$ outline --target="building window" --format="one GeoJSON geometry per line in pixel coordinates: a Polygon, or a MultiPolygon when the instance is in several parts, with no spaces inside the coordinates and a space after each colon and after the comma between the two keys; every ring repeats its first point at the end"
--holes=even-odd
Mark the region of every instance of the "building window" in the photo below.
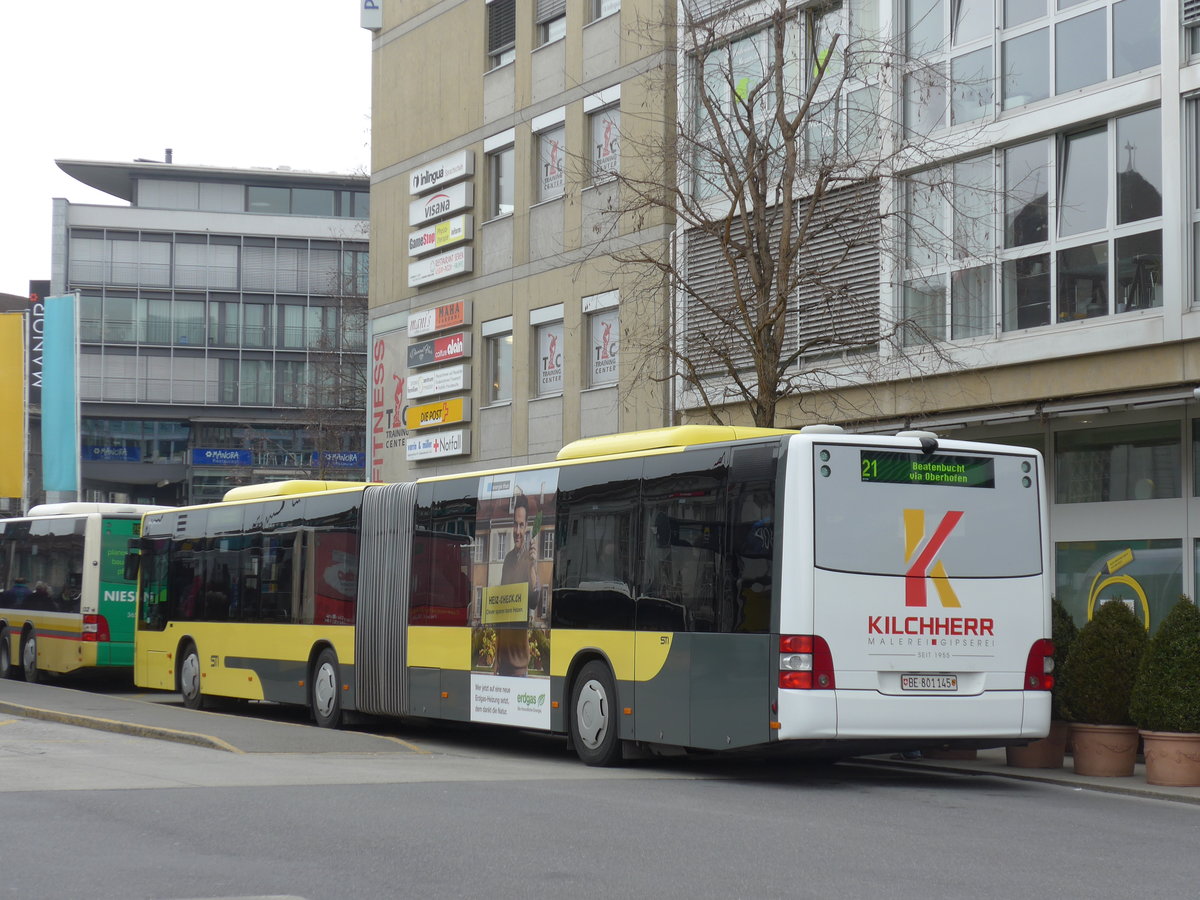
{"type": "Polygon", "coordinates": [[[208,341],[211,346],[226,347],[238,347],[241,329],[240,325],[241,309],[241,304],[233,301],[210,301],[208,305],[208,341]]]}
{"type": "Polygon", "coordinates": [[[487,39],[488,69],[494,69],[512,62],[515,58],[515,0],[492,0],[487,5],[488,24],[487,39]]]}
{"type": "Polygon", "coordinates": [[[589,21],[594,21],[612,14],[618,12],[620,8],[620,0],[588,0],[589,6],[589,21]]]}
{"type": "Polygon", "coordinates": [[[274,383],[271,360],[242,360],[240,376],[240,405],[259,405],[270,406],[274,404],[274,383]]]}
{"type": "Polygon", "coordinates": [[[594,387],[617,383],[618,375],[619,343],[619,315],[616,306],[592,313],[588,317],[588,330],[590,341],[589,366],[589,386],[594,387]]]}
{"type": "Polygon", "coordinates": [[[902,293],[902,341],[909,345],[932,340],[959,339],[992,334],[995,321],[992,298],[992,261],[995,255],[993,212],[994,165],[990,154],[912,176],[906,185],[907,201],[906,259],[908,274],[902,293]]]}
{"type": "Polygon", "coordinates": [[[563,390],[563,323],[559,321],[536,326],[537,367],[536,395],[543,396],[561,394],[563,390]]]}
{"type": "Polygon", "coordinates": [[[506,531],[495,531],[491,533],[491,544],[493,552],[493,560],[497,562],[502,562],[507,554],[509,549],[510,534],[506,531]]]}
{"type": "Polygon", "coordinates": [[[488,383],[487,388],[487,397],[489,404],[510,401],[513,395],[512,389],[513,371],[513,344],[511,331],[485,336],[486,348],[486,359],[488,383]]]}
{"type": "Polygon", "coordinates": [[[535,135],[537,148],[535,181],[537,185],[537,198],[539,202],[559,197],[564,193],[565,177],[565,128],[561,126],[535,135]]]}
{"type": "Polygon", "coordinates": [[[247,186],[247,211],[251,212],[268,214],[285,215],[290,212],[290,192],[289,188],[258,186],[247,186]]]}
{"type": "Polygon", "coordinates": [[[1001,108],[1008,110],[1160,65],[1158,0],[1119,0],[1088,4],[1090,8],[1080,11],[1080,1],[1006,0],[994,5],[992,0],[904,0],[909,70],[904,82],[906,125],[918,138],[934,129],[994,116],[998,89],[1001,108]]]}
{"type": "Polygon", "coordinates": [[[536,21],[538,32],[538,47],[564,38],[566,31],[566,0],[537,0],[536,13],[536,21]]]}
{"type": "Polygon", "coordinates": [[[1180,427],[1177,421],[1058,432],[1055,437],[1055,499],[1057,503],[1097,502],[1178,498],[1182,496],[1180,427]]]}
{"type": "Polygon", "coordinates": [[[1058,323],[1162,306],[1162,227],[1147,230],[1146,225],[1160,225],[1162,211],[1161,118],[1158,108],[1115,119],[1101,127],[1009,148],[1004,154],[1005,203],[1004,330],[1058,323]]]}
{"type": "MultiPolygon", "coordinates": [[[[908,183],[904,289],[900,297],[900,311],[916,325],[905,332],[905,341],[969,338],[990,333],[998,316],[1004,332],[1162,307],[1162,219],[1161,116],[1157,108],[1113,119],[1103,125],[1005,148],[994,156],[982,156],[911,176],[908,183]],[[994,220],[995,195],[1003,194],[1002,224],[994,220]]],[[[1194,226],[1200,241],[1200,201],[1195,202],[1194,226]]]]}
{"type": "Polygon", "coordinates": [[[340,288],[339,292],[351,296],[366,296],[368,292],[369,274],[369,254],[367,250],[344,250],[341,256],[342,266],[340,288]]]}
{"type": "Polygon", "coordinates": [[[489,219],[512,214],[514,210],[514,161],[515,157],[513,145],[510,145],[489,153],[487,157],[488,177],[489,181],[487,214],[489,219]]]}
{"type": "Polygon", "coordinates": [[[615,176],[619,172],[620,158],[620,106],[610,106],[591,113],[588,117],[588,125],[591,147],[591,179],[593,183],[615,176]]]}

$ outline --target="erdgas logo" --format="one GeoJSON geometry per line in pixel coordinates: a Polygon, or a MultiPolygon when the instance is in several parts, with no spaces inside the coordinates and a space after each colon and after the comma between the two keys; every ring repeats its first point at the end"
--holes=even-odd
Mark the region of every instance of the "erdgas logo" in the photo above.
{"type": "Polygon", "coordinates": [[[927,603],[926,579],[931,580],[943,607],[961,607],[960,603],[950,583],[945,567],[937,555],[963,516],[963,511],[947,511],[926,541],[925,510],[905,509],[904,514],[905,550],[905,562],[910,565],[905,574],[905,605],[911,607],[925,607],[927,603]]]}

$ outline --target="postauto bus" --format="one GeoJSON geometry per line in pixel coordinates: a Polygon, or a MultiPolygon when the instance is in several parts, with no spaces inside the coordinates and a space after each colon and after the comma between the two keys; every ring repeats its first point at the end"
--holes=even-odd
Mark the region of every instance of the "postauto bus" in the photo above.
{"type": "Polygon", "coordinates": [[[124,576],[124,560],[129,539],[138,535],[143,514],[166,507],[130,504],[72,502],[34,506],[25,517],[0,520],[0,678],[19,672],[31,683],[40,680],[44,673],[65,673],[84,668],[129,667],[133,661],[134,609],[134,582],[124,576]]]}

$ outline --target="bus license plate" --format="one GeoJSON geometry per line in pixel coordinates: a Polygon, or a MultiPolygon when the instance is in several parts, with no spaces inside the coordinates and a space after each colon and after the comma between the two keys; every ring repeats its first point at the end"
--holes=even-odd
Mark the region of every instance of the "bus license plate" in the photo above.
{"type": "Polygon", "coordinates": [[[939,691],[944,692],[957,691],[957,675],[923,674],[901,674],[901,690],[906,691],[939,691]]]}

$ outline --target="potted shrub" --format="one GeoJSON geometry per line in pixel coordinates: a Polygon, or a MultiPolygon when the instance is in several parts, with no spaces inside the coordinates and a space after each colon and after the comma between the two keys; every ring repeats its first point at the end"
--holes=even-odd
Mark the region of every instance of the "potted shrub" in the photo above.
{"type": "Polygon", "coordinates": [[[1051,635],[1054,646],[1054,669],[1056,681],[1051,697],[1051,721],[1049,734],[1046,738],[1034,741],[1025,746],[1010,747],[1006,748],[1006,759],[1009,766],[1031,768],[1061,768],[1064,762],[1068,730],[1068,724],[1062,708],[1062,676],[1068,654],[1078,632],[1072,616],[1056,598],[1052,598],[1051,617],[1052,626],[1051,635]]]}
{"type": "Polygon", "coordinates": [[[1121,599],[1103,603],[1095,612],[1092,619],[1081,628],[1067,658],[1062,675],[1062,710],[1072,722],[1073,763],[1076,774],[1103,776],[1132,776],[1136,760],[1138,735],[1130,714],[1130,696],[1146,644],[1145,630],[1131,609],[1121,599]]]}
{"type": "Polygon", "coordinates": [[[1142,730],[1147,783],[1180,786],[1200,786],[1200,610],[1184,596],[1167,615],[1148,644],[1135,681],[1131,702],[1132,718],[1142,730]]]}

